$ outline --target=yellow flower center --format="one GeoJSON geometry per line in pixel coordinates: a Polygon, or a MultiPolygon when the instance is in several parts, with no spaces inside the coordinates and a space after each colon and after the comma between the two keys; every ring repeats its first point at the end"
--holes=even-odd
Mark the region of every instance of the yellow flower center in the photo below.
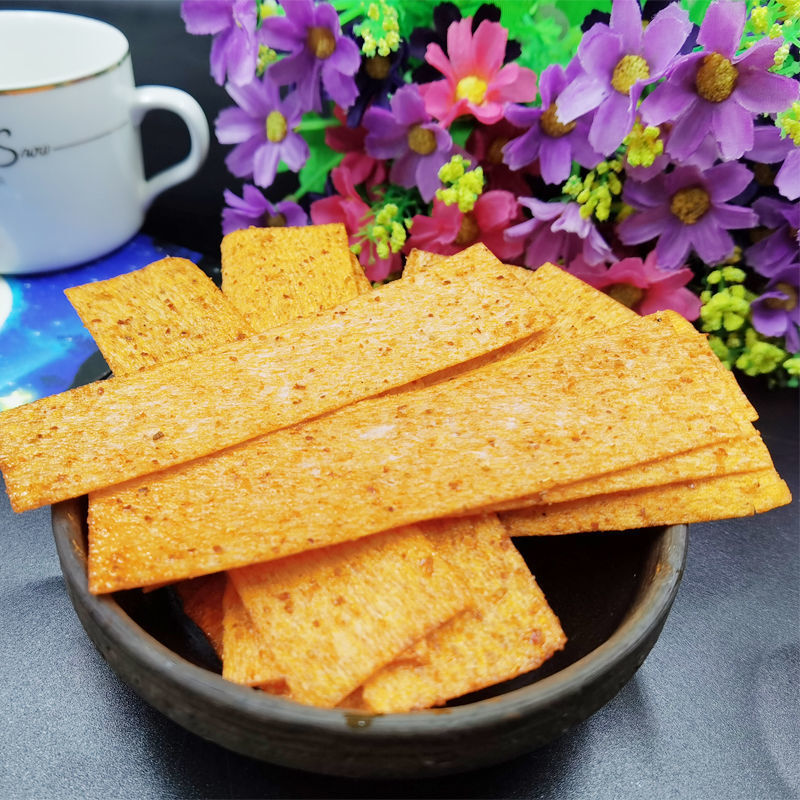
{"type": "Polygon", "coordinates": [[[368,76],[375,80],[384,80],[389,74],[391,67],[391,61],[388,57],[380,55],[376,55],[365,60],[365,69],[368,76]]]}
{"type": "Polygon", "coordinates": [[[285,215],[281,213],[274,215],[265,214],[263,221],[265,227],[285,227],[287,223],[285,215]]]}
{"type": "Polygon", "coordinates": [[[428,129],[422,128],[419,124],[415,124],[408,130],[407,139],[409,147],[413,152],[423,156],[428,155],[436,149],[436,141],[434,133],[428,129]]]}
{"type": "Polygon", "coordinates": [[[644,290],[630,284],[621,283],[619,284],[614,284],[606,288],[604,292],[611,297],[629,308],[633,309],[642,299],[644,295],[644,290]]]}
{"type": "Polygon", "coordinates": [[[679,190],[672,197],[670,207],[671,212],[682,222],[687,225],[694,225],[703,217],[710,207],[710,198],[706,190],[700,187],[692,187],[679,190]]]}
{"type": "Polygon", "coordinates": [[[631,131],[623,141],[627,148],[626,160],[630,166],[643,166],[648,167],[652,166],[656,158],[663,153],[663,142],[660,138],[660,128],[649,126],[645,127],[637,118],[631,131]]]}
{"type": "Polygon", "coordinates": [[[474,75],[470,75],[461,79],[458,83],[456,89],[456,95],[457,99],[466,99],[471,103],[475,105],[481,105],[484,101],[488,86],[486,81],[479,77],[474,75]]]}
{"type": "Polygon", "coordinates": [[[784,282],[778,282],[774,288],[786,295],[786,299],[772,298],[767,298],[764,302],[767,307],[771,309],[781,309],[786,311],[790,311],[797,307],[798,303],[798,291],[791,285],[784,282]]]}
{"type": "Polygon", "coordinates": [[[277,110],[273,110],[268,115],[266,121],[266,135],[269,142],[278,143],[285,139],[288,131],[287,121],[284,115],[277,110]]]}
{"type": "Polygon", "coordinates": [[[563,123],[558,120],[556,103],[551,103],[547,109],[542,114],[539,120],[539,126],[543,133],[552,138],[560,138],[574,130],[576,126],[576,121],[572,121],[567,123],[563,123]]]}
{"type": "Polygon", "coordinates": [[[649,66],[647,62],[643,57],[636,55],[625,55],[617,64],[614,69],[611,82],[612,87],[618,92],[623,95],[628,95],[632,86],[636,81],[648,79],[650,76],[649,66]]]}
{"type": "Polygon", "coordinates": [[[324,60],[330,57],[334,52],[336,48],[336,41],[332,32],[327,27],[312,27],[308,30],[307,39],[307,45],[309,50],[319,59],[324,60]]]}
{"type": "Polygon", "coordinates": [[[738,69],[732,62],[722,55],[715,52],[705,56],[696,74],[695,83],[698,94],[707,101],[717,103],[721,102],[727,99],[735,89],[738,77],[738,69]]]}
{"type": "Polygon", "coordinates": [[[473,243],[477,239],[479,232],[479,227],[474,217],[470,212],[463,215],[459,231],[454,241],[455,244],[465,246],[473,243]]]}

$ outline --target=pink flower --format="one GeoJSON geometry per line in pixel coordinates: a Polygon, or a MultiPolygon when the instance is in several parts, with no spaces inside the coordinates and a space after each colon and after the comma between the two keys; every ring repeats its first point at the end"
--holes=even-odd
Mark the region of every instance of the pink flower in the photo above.
{"type": "Polygon", "coordinates": [[[385,182],[387,177],[387,168],[384,161],[372,157],[365,152],[365,139],[367,132],[363,126],[349,127],[346,122],[346,112],[337,105],[332,113],[342,125],[329,127],[325,131],[325,144],[332,150],[345,154],[339,165],[346,169],[352,177],[354,185],[366,184],[368,193],[375,186],[385,182]]]}
{"type": "Polygon", "coordinates": [[[504,231],[518,216],[517,201],[512,193],[502,190],[493,190],[480,195],[472,212],[462,213],[455,204],[449,206],[435,199],[431,216],[417,215],[413,218],[411,234],[405,246],[406,253],[415,248],[445,255],[452,255],[477,242],[483,242],[500,260],[507,261],[515,259],[521,254],[523,247],[522,242],[505,240],[504,231]]]}
{"type": "Polygon", "coordinates": [[[443,80],[421,85],[420,90],[423,96],[427,112],[446,126],[459,116],[471,114],[482,123],[491,124],[502,119],[508,102],[530,102],[536,97],[536,77],[533,71],[513,63],[503,66],[508,31],[500,24],[485,19],[473,35],[471,17],[450,24],[447,34],[448,57],[438,44],[433,43],[427,46],[425,59],[445,76],[443,80]]]}
{"type": "Polygon", "coordinates": [[[525,250],[525,265],[534,269],[547,262],[559,265],[571,263],[577,256],[582,255],[583,259],[592,264],[610,261],[615,256],[591,220],[581,216],[579,203],[572,201],[557,201],[545,202],[533,197],[519,198],[519,204],[531,211],[532,217],[508,229],[505,234],[507,242],[519,242],[525,250]]]}
{"type": "Polygon", "coordinates": [[[643,261],[639,258],[626,258],[607,267],[602,264],[589,265],[581,256],[571,262],[567,271],[594,287],[599,289],[640,314],[645,315],[668,309],[675,311],[691,321],[698,318],[701,305],[699,298],[684,286],[693,278],[693,270],[686,268],[663,270],[656,263],[656,251],[652,250],[643,261]]]}
{"type": "Polygon", "coordinates": [[[313,224],[343,223],[347,231],[350,245],[360,248],[359,259],[369,280],[374,281],[384,280],[388,275],[401,269],[401,257],[399,253],[393,253],[384,259],[378,257],[375,244],[366,237],[366,229],[373,216],[373,211],[364,201],[355,189],[352,173],[340,165],[332,171],[331,175],[334,187],[339,194],[317,200],[311,204],[310,211],[313,224]]]}

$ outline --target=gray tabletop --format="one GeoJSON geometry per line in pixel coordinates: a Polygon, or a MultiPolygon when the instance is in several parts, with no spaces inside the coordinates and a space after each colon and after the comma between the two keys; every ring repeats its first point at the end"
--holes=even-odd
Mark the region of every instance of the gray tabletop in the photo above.
{"type": "MultiPolygon", "coordinates": [[[[353,781],[297,772],[260,763],[229,753],[188,733],[146,705],[111,672],[84,633],[66,595],[53,544],[48,508],[15,516],[0,491],[0,536],[4,545],[0,577],[0,798],[334,797],[685,798],[800,798],[800,516],[797,503],[757,517],[692,526],[687,569],[675,604],[658,643],[634,678],[599,712],[546,747],[506,764],[462,775],[423,781],[353,781]]],[[[192,92],[212,119],[228,100],[207,76],[208,39],[185,35],[174,0],[0,2],[0,8],[25,6],[75,11],[103,18],[123,29],[130,40],[138,82],[171,84],[192,92]]],[[[214,144],[208,164],[197,178],[164,194],[152,208],[145,229],[180,244],[211,254],[218,245],[221,189],[226,183],[222,149],[214,144]]],[[[798,498],[798,392],[769,392],[753,383],[745,387],[761,414],[760,426],[778,469],[798,498]]],[[[146,158],[153,170],[176,160],[176,153],[162,147],[161,131],[175,122],[157,117],[145,129],[146,158]]]]}
{"type": "MultiPolygon", "coordinates": [[[[799,603],[798,503],[756,517],[691,526],[687,569],[675,604],[658,643],[634,678],[598,713],[543,749],[505,764],[472,773],[426,781],[352,781],[297,772],[252,761],[194,737],[152,709],[114,675],[86,637],[66,595],[53,544],[48,508],[15,516],[3,492],[0,502],[0,529],[5,548],[0,567],[0,699],[4,725],[0,729],[0,797],[106,798],[111,797],[304,797],[747,798],[792,798],[800,796],[799,603]]],[[[750,391],[762,418],[759,424],[778,468],[798,497],[798,418],[795,392],[750,391]]]]}

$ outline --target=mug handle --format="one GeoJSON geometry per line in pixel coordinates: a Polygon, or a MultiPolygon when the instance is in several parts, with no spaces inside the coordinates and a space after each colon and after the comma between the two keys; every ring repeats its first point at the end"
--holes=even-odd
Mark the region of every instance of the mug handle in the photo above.
{"type": "Polygon", "coordinates": [[[204,112],[196,100],[187,93],[177,88],[161,86],[147,85],[136,88],[131,110],[133,122],[138,126],[147,112],[156,108],[171,111],[181,117],[188,129],[190,136],[190,152],[184,160],[158,173],[144,183],[143,210],[147,210],[157,195],[176,184],[184,181],[191,177],[198,171],[205,159],[209,148],[209,128],[204,112]]]}

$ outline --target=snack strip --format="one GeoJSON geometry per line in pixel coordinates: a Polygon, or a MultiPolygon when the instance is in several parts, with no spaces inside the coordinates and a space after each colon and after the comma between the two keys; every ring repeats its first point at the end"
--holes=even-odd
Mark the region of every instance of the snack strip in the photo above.
{"type": "Polygon", "coordinates": [[[161,473],[157,481],[137,480],[113,491],[97,492],[90,519],[98,545],[90,574],[93,591],[107,591],[166,579],[186,577],[270,559],[426,519],[453,515],[744,434],[744,425],[730,415],[719,382],[708,377],[694,343],[676,339],[670,326],[641,318],[605,334],[574,342],[572,348],[543,348],[424,389],[359,403],[316,420],[265,436],[255,442],[161,473]],[[208,539],[209,527],[227,540],[217,553],[208,539]],[[151,545],[141,541],[143,527],[155,538],[151,545]],[[184,536],[191,541],[192,552],[187,552],[184,536]]]}
{"type": "Polygon", "coordinates": [[[529,536],[563,534],[586,531],[635,529],[658,525],[674,524],[677,518],[685,524],[752,515],[791,503],[791,495],[787,485],[771,467],[740,474],[716,476],[704,479],[636,489],[564,502],[525,508],[500,514],[500,518],[511,536],[529,536]]]}
{"type": "MultiPolygon", "coordinates": [[[[459,614],[418,641],[410,650],[425,649],[429,664],[447,663],[452,674],[440,671],[394,700],[398,711],[418,707],[422,691],[432,692],[431,705],[515,675],[539,665],[565,642],[563,631],[526,566],[495,516],[488,515],[471,520],[442,520],[435,529],[424,526],[432,545],[455,565],[469,586],[476,608],[459,614]],[[458,652],[459,643],[469,639],[475,647],[469,652],[458,652]],[[488,651],[502,638],[504,657],[488,651]]],[[[324,671],[310,671],[302,659],[287,670],[277,664],[274,630],[288,625],[285,650],[292,654],[297,646],[297,630],[313,622],[309,637],[301,636],[305,648],[309,639],[318,642],[315,652],[326,654],[341,682],[343,665],[351,661],[349,685],[380,667],[392,650],[379,646],[380,634],[355,649],[360,657],[352,664],[353,645],[351,632],[364,629],[360,616],[375,614],[376,600],[369,596],[357,602],[372,574],[365,574],[358,554],[375,556],[376,548],[401,555],[389,580],[413,595],[417,591],[408,569],[408,556],[420,548],[418,527],[366,537],[345,562],[338,565],[343,574],[323,581],[319,569],[308,572],[307,581],[313,580],[327,599],[332,586],[346,584],[334,601],[333,613],[313,613],[308,603],[298,601],[282,588],[282,603],[274,603],[274,582],[285,582],[294,562],[305,558],[302,554],[230,572],[242,595],[230,584],[224,599],[225,658],[223,674],[232,680],[308,701],[309,694],[297,694],[298,681],[318,683],[324,671]],[[259,619],[266,636],[262,636],[252,617],[259,619]]],[[[300,284],[308,297],[320,298],[319,282],[326,285],[324,297],[330,301],[329,287],[346,285],[341,264],[335,276],[327,259],[313,254],[298,260],[286,255],[292,252],[292,230],[262,231],[254,229],[232,233],[223,240],[223,289],[228,290],[233,275],[238,283],[231,296],[246,301],[252,325],[262,331],[283,318],[276,316],[276,296],[286,300],[277,310],[283,314],[292,309],[300,284]]],[[[386,610],[394,636],[406,629],[411,609],[400,595],[389,605],[381,586],[374,592],[386,610]]],[[[314,556],[318,561],[341,559],[341,552],[353,548],[347,543],[320,549],[314,556]]],[[[430,567],[440,558],[435,551],[427,557],[430,567]]],[[[350,697],[339,704],[353,707],[354,702],[350,697]]],[[[364,276],[358,261],[353,258],[354,268],[364,276]]],[[[372,289],[365,279],[361,289],[372,289]]]]}
{"type": "Polygon", "coordinates": [[[439,553],[467,576],[474,591],[475,607],[457,615],[400,655],[396,660],[370,677],[361,690],[360,706],[369,710],[383,713],[424,708],[443,704],[448,700],[512,678],[538,667],[566,644],[566,638],[559,622],[521,556],[494,515],[481,515],[457,520],[436,520],[419,526],[431,540],[439,553]]]}
{"type": "Polygon", "coordinates": [[[14,510],[25,510],[78,495],[185,462],[383,392],[524,337],[546,324],[546,317],[525,299],[503,266],[476,270],[472,277],[451,279],[446,271],[433,270],[412,281],[394,283],[311,318],[297,320],[245,340],[154,367],[140,373],[91,384],[8,411],[0,417],[0,463],[14,510]]]}
{"type": "MultiPolygon", "coordinates": [[[[253,335],[255,331],[237,312],[203,271],[187,260],[167,257],[140,269],[111,279],[70,288],[65,293],[92,336],[106,361],[116,375],[127,375],[160,363],[177,359],[253,335]]],[[[217,653],[221,655],[223,633],[222,600],[226,579],[223,572],[175,584],[185,611],[205,634],[217,653]]],[[[90,530],[88,545],[91,553],[93,536],[90,530]]]]}
{"type": "Polygon", "coordinates": [[[129,375],[157,364],[175,360],[252,336],[255,331],[223,296],[204,272],[186,259],[168,257],[153,263],[144,268],[110,279],[66,289],[65,293],[115,375],[129,375]]]}
{"type": "Polygon", "coordinates": [[[378,670],[412,644],[472,604],[472,590],[418,529],[409,528],[401,535],[385,533],[230,572],[230,577],[268,651],[268,659],[261,659],[263,672],[250,674],[250,657],[240,658],[236,647],[229,647],[227,628],[224,649],[223,676],[242,682],[243,677],[257,684],[274,683],[284,678],[290,696],[297,701],[332,708],[378,670]]]}

